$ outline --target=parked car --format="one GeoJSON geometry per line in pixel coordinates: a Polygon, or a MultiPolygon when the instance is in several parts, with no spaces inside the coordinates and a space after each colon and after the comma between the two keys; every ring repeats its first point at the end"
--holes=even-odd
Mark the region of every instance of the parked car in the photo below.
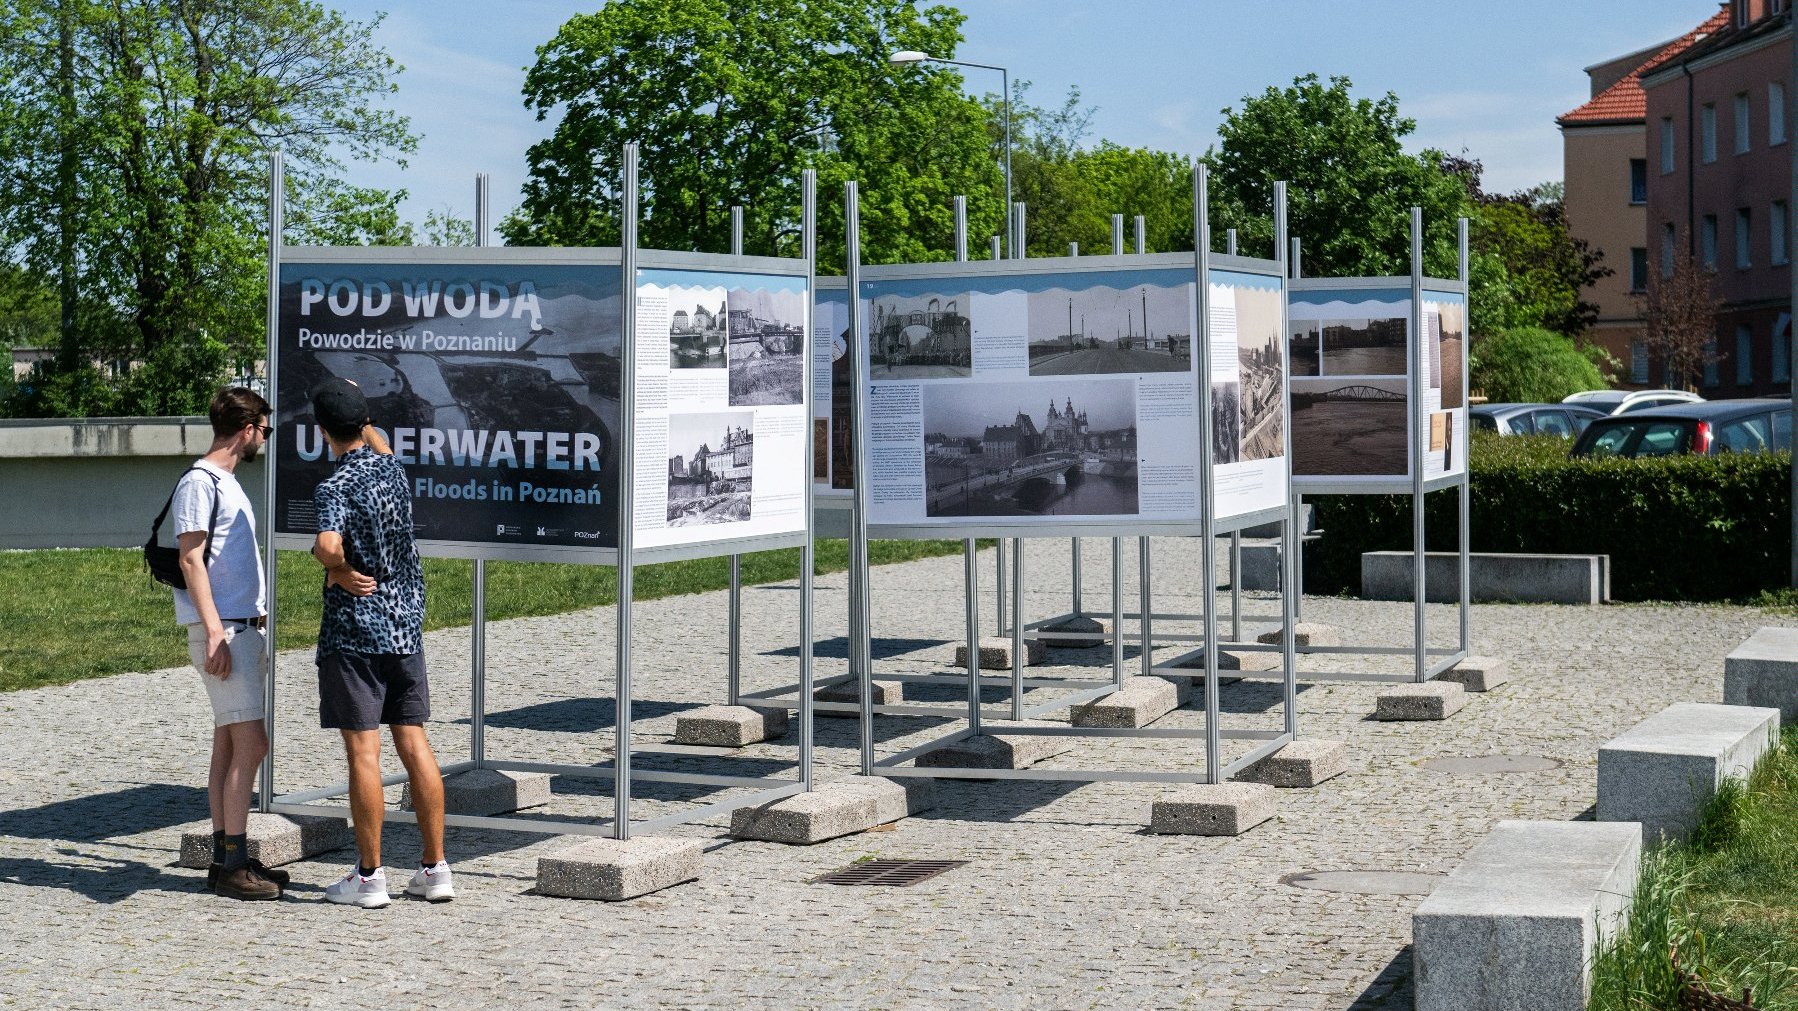
{"type": "Polygon", "coordinates": [[[1561,403],[1590,407],[1608,415],[1613,415],[1685,404],[1705,402],[1703,397],[1686,391],[1665,389],[1631,391],[1613,390],[1588,391],[1568,395],[1561,403]]]}
{"type": "Polygon", "coordinates": [[[1571,439],[1583,432],[1591,421],[1606,416],[1605,412],[1595,408],[1563,404],[1503,403],[1490,403],[1470,408],[1470,422],[1475,429],[1493,431],[1501,435],[1551,434],[1571,439]]]}
{"type": "Polygon", "coordinates": [[[1571,456],[1602,456],[1643,457],[1688,454],[1714,455],[1791,450],[1792,425],[1790,407],[1767,399],[1745,399],[1686,404],[1607,417],[1593,421],[1570,449],[1571,456]]]}

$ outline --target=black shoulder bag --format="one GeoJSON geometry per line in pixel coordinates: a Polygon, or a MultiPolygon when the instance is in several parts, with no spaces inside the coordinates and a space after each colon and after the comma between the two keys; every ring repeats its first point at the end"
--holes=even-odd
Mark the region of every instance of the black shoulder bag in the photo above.
{"type": "MultiPolygon", "coordinates": [[[[169,498],[154,520],[149,538],[143,546],[145,568],[156,582],[178,589],[187,589],[186,579],[180,569],[178,548],[161,546],[158,542],[160,529],[171,507],[174,493],[172,490],[169,498]]],[[[220,490],[217,477],[204,468],[193,466],[182,474],[198,470],[207,475],[214,484],[214,502],[207,530],[205,550],[203,554],[204,563],[209,567],[211,558],[211,542],[218,517],[220,490]]],[[[177,489],[181,479],[177,479],[177,489]]]]}

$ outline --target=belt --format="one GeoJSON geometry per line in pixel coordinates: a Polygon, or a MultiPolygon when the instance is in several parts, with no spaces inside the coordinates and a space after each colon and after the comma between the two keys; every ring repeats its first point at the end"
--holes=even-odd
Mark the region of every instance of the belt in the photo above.
{"type": "Polygon", "coordinates": [[[261,629],[266,627],[266,616],[255,616],[246,618],[237,618],[221,619],[226,623],[233,623],[261,629]]]}

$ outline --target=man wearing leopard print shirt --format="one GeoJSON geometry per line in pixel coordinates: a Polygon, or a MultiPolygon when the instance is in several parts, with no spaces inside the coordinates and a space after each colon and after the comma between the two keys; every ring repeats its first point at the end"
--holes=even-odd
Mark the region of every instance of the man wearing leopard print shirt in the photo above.
{"type": "Polygon", "coordinates": [[[396,750],[407,771],[423,847],[421,865],[405,892],[435,902],[454,898],[451,874],[443,852],[443,788],[440,771],[423,726],[429,715],[429,689],[422,648],[425,582],[413,532],[410,488],[404,470],[370,420],[367,401],[354,383],[333,377],[312,390],[313,414],[338,460],[337,468],[313,492],[319,530],[312,551],[327,571],[323,615],[317,649],[321,726],[341,731],[348,758],[350,799],[360,863],[325,891],[329,901],[379,909],[390,902],[380,849],[383,804],[379,724],[389,725],[396,750]]]}

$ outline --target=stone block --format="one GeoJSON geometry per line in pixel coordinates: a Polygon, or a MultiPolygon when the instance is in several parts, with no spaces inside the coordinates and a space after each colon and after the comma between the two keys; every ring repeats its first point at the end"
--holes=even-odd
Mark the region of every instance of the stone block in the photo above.
{"type": "Polygon", "coordinates": [[[673,740],[678,745],[717,747],[739,747],[783,737],[788,731],[789,714],[785,708],[755,708],[744,706],[711,706],[678,715],[673,740]]]}
{"type": "MultiPolygon", "coordinates": [[[[990,636],[981,638],[979,646],[979,664],[981,670],[1012,670],[1012,641],[1010,637],[990,636]]],[[[1032,638],[1024,638],[1024,666],[1034,666],[1044,663],[1047,658],[1047,648],[1043,641],[1032,638]]],[[[965,643],[956,647],[954,665],[965,669],[967,662],[967,648],[965,643]]]]}
{"type": "Polygon", "coordinates": [[[1476,1008],[1525,1008],[1552,1011],[1583,1011],[1590,988],[1590,969],[1596,949],[1626,923],[1642,848],[1640,828],[1630,823],[1502,821],[1420,905],[1412,917],[1416,1011],[1464,1011],[1476,1008]]]}
{"type": "MultiPolygon", "coordinates": [[[[1301,648],[1313,646],[1340,646],[1340,634],[1335,626],[1321,623],[1307,622],[1299,622],[1294,625],[1294,638],[1295,646],[1301,648]]],[[[1279,628],[1259,634],[1256,641],[1263,644],[1280,645],[1282,632],[1279,628]]]]}
{"type": "MultiPolygon", "coordinates": [[[[551,800],[550,775],[541,773],[513,772],[486,769],[474,769],[443,777],[446,813],[481,817],[496,815],[546,804],[551,800]]],[[[400,806],[406,810],[412,810],[410,784],[402,787],[400,806]]]]}
{"type": "Polygon", "coordinates": [[[1725,658],[1723,701],[1727,704],[1777,708],[1785,725],[1798,720],[1798,628],[1762,627],[1725,658]]]}
{"type": "MultiPolygon", "coordinates": [[[[915,765],[924,768],[1021,769],[1071,750],[1068,737],[1055,735],[1001,734],[983,734],[936,748],[919,756],[915,765]]],[[[1060,726],[1056,724],[1039,724],[1045,726],[1060,726]]]]}
{"type": "MultiPolygon", "coordinates": [[[[852,679],[833,686],[817,689],[814,696],[815,702],[824,703],[836,703],[860,706],[860,694],[859,679],[852,679]]],[[[903,700],[902,682],[874,680],[872,684],[872,704],[876,706],[899,705],[903,700]]],[[[821,717],[858,718],[859,712],[834,710],[814,709],[814,716],[821,717]]]]}
{"type": "Polygon", "coordinates": [[[1310,788],[1347,771],[1347,750],[1341,742],[1309,739],[1291,742],[1278,751],[1263,758],[1239,772],[1234,779],[1239,782],[1261,783],[1279,788],[1310,788]]]}
{"type": "MultiPolygon", "coordinates": [[[[1281,587],[1281,547],[1275,523],[1273,532],[1264,537],[1248,538],[1246,529],[1242,549],[1242,568],[1240,583],[1243,590],[1278,591],[1281,587]]],[[[1304,542],[1300,556],[1305,568],[1303,585],[1311,585],[1322,575],[1320,567],[1324,553],[1318,549],[1320,538],[1317,534],[1304,535],[1304,542]]]]}
{"type": "Polygon", "coordinates": [[[1508,661],[1496,658],[1479,656],[1469,656],[1450,669],[1437,676],[1436,680],[1460,684],[1466,692],[1485,692],[1505,683],[1510,679],[1508,661]]]}
{"type": "Polygon", "coordinates": [[[558,897],[622,901],[699,878],[703,851],[700,840],[640,836],[625,840],[592,837],[556,854],[539,857],[537,867],[537,889],[541,894],[558,897]]]}
{"type": "MultiPolygon", "coordinates": [[[[1471,602],[1521,602],[1579,604],[1599,604],[1609,601],[1609,555],[1532,554],[1516,553],[1469,553],[1469,593],[1471,602]]],[[[1412,551],[1385,551],[1363,553],[1361,594],[1365,599],[1407,601],[1413,598],[1415,575],[1412,551]]],[[[1427,552],[1425,558],[1425,598],[1427,602],[1448,603],[1459,602],[1459,552],[1427,552]]]]}
{"type": "Polygon", "coordinates": [[[1183,704],[1192,696],[1191,681],[1187,678],[1172,679],[1150,676],[1126,677],[1122,689],[1095,701],[1073,707],[1070,713],[1071,724],[1076,727],[1101,728],[1133,728],[1145,726],[1183,704]]]}
{"type": "Polygon", "coordinates": [[[909,816],[934,806],[934,786],[928,779],[894,779],[855,776],[761,806],[733,810],[730,833],[733,838],[799,845],[808,845],[859,832],[909,816]]]}
{"type": "MultiPolygon", "coordinates": [[[[1108,642],[1111,631],[1110,622],[1085,615],[1069,616],[1060,621],[1038,627],[1034,633],[1044,637],[1043,641],[1061,647],[1077,648],[1096,647],[1108,642]]],[[[961,662],[965,667],[965,657],[961,662]]]]}
{"type": "MultiPolygon", "coordinates": [[[[247,824],[247,855],[271,867],[294,862],[354,843],[353,832],[345,819],[316,816],[290,816],[252,811],[247,824]]],[[[212,854],[211,825],[208,820],[182,826],[179,865],[188,868],[204,869],[210,866],[212,854]]]]}
{"type": "Polygon", "coordinates": [[[1275,805],[1273,787],[1260,783],[1228,782],[1192,786],[1156,799],[1152,805],[1149,829],[1152,833],[1215,836],[1237,836],[1272,817],[1275,805]]]}
{"type": "Polygon", "coordinates": [[[1465,690],[1457,683],[1434,680],[1429,682],[1399,684],[1384,689],[1376,697],[1376,707],[1372,718],[1382,721],[1426,721],[1443,720],[1459,711],[1466,703],[1465,690]]]}
{"type": "Polygon", "coordinates": [[[1718,785],[1727,777],[1744,781],[1779,732],[1780,712],[1772,708],[1692,703],[1670,705],[1599,748],[1597,818],[1601,822],[1641,822],[1646,842],[1688,837],[1718,785]]]}

